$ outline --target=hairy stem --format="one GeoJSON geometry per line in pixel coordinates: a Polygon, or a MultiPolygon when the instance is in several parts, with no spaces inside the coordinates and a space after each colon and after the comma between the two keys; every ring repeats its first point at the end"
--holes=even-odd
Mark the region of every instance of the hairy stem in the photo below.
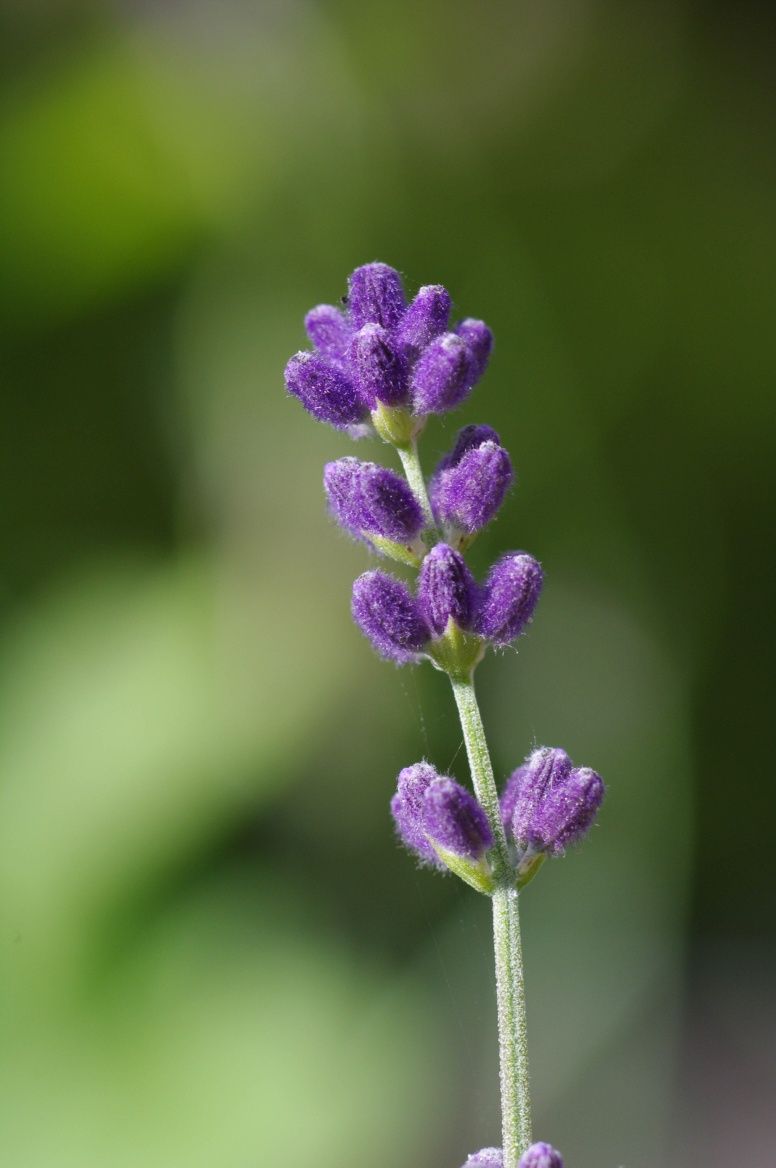
{"type": "Polygon", "coordinates": [[[436,538],[436,527],[420,462],[416,438],[414,438],[406,445],[396,445],[408,483],[419,502],[423,511],[427,526],[436,538]]]}
{"type": "Polygon", "coordinates": [[[504,1168],[516,1168],[521,1154],[531,1143],[531,1114],[528,1063],[525,990],[517,892],[500,814],[498,795],[483,726],[472,679],[451,677],[452,685],[464,736],[475,793],[488,817],[495,840],[494,871],[496,887],[492,897],[500,1063],[503,1152],[504,1168]]]}

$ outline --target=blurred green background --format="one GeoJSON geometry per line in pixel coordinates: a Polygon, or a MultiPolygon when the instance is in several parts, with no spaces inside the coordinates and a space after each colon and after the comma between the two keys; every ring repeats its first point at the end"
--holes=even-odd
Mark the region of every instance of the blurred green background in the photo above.
{"type": "Polygon", "coordinates": [[[398,671],[378,661],[348,620],[350,581],[369,561],[326,521],[320,482],[322,461],[351,451],[345,438],[313,423],[283,394],[282,365],[303,343],[303,312],[342,295],[348,270],[376,257],[401,268],[409,287],[444,282],[460,314],[485,317],[498,339],[490,371],[461,414],[431,424],[423,448],[428,469],[465,421],[493,423],[513,455],[520,483],[498,522],[472,550],[478,572],[505,547],[527,547],[545,563],[548,585],[530,637],[480,669],[480,692],[498,775],[505,776],[535,743],[561,744],[608,779],[610,795],[590,844],[544,872],[525,898],[524,919],[537,1134],[561,1146],[570,1168],[684,1164],[772,1168],[776,1138],[771,1110],[776,1053],[774,785],[764,733],[771,713],[771,610],[776,231],[772,19],[756,4],[396,0],[392,5],[315,0],[5,0],[0,9],[0,349],[3,387],[0,779],[0,1163],[23,1168],[456,1168],[475,1147],[499,1141],[488,905],[454,882],[417,872],[393,841],[387,806],[397,768],[424,756],[465,779],[460,735],[445,682],[428,668],[398,671]]]}

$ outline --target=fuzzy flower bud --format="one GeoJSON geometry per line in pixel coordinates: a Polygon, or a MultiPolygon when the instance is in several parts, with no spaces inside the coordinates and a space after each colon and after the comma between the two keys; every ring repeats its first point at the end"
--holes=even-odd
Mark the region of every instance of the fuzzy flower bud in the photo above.
{"type": "Polygon", "coordinates": [[[374,535],[403,544],[409,544],[416,539],[425,524],[421,507],[405,480],[387,468],[351,457],[346,457],[326,464],[324,471],[324,485],[331,512],[342,527],[356,535],[374,535]]]}
{"type": "Polygon", "coordinates": [[[430,632],[417,602],[403,583],[388,574],[375,570],[366,573],[357,578],[353,586],[351,610],[354,620],[379,654],[401,665],[416,661],[430,638],[430,632]]]}
{"type": "Polygon", "coordinates": [[[441,869],[443,865],[430,843],[423,827],[422,816],[423,798],[431,784],[440,777],[434,767],[427,763],[421,762],[405,768],[399,773],[396,792],[391,801],[390,807],[398,835],[408,850],[414,852],[421,861],[441,869]]]}
{"type": "Polygon", "coordinates": [[[492,568],[484,587],[483,599],[477,620],[476,631],[499,646],[506,646],[517,637],[531,618],[539,598],[543,581],[541,565],[529,554],[522,552],[512,552],[501,557],[492,568]]]}
{"type": "Polygon", "coordinates": [[[501,811],[507,833],[523,852],[544,853],[556,856],[563,854],[567,846],[578,841],[592,825],[605,793],[603,781],[597,773],[588,768],[574,768],[566,752],[558,748],[543,748],[534,752],[511,777],[501,798],[501,811]]]}
{"type": "Polygon", "coordinates": [[[420,573],[418,587],[418,600],[427,623],[437,636],[442,636],[451,617],[460,628],[467,629],[471,626],[476,610],[478,595],[477,585],[463,557],[446,544],[437,544],[424,558],[420,573]]]}
{"type": "Polygon", "coordinates": [[[451,304],[450,296],[442,285],[429,285],[420,288],[415,298],[406,311],[397,332],[398,340],[412,360],[415,356],[439,335],[445,332],[448,326],[451,304]]]}
{"type": "Polygon", "coordinates": [[[422,353],[413,372],[411,391],[414,414],[420,415],[446,412],[458,406],[469,393],[476,379],[476,367],[474,358],[468,344],[461,338],[452,333],[444,333],[429,344],[422,353]]]}
{"type": "Polygon", "coordinates": [[[563,1168],[563,1160],[559,1152],[546,1142],[540,1142],[534,1144],[524,1152],[519,1162],[518,1168],[563,1168]]]}
{"type": "Polygon", "coordinates": [[[361,329],[365,324],[375,323],[390,331],[397,326],[405,309],[405,298],[401,278],[398,272],[386,264],[375,262],[356,268],[349,278],[348,307],[351,320],[356,329],[361,329]]]}
{"type": "Polygon", "coordinates": [[[300,352],[290,359],[285,369],[285,382],[289,393],[298,398],[306,410],[316,418],[337,428],[345,429],[366,420],[367,412],[355,386],[344,373],[318,355],[307,352],[300,352]]]}
{"type": "Polygon", "coordinates": [[[354,336],[349,350],[350,367],[362,399],[372,410],[379,400],[389,405],[397,405],[407,400],[408,373],[405,358],[391,339],[390,334],[380,325],[368,322],[354,336]]]}
{"type": "Polygon", "coordinates": [[[482,321],[468,318],[457,324],[456,333],[466,341],[473,356],[475,375],[475,380],[479,380],[486,368],[488,363],[493,344],[493,336],[491,330],[482,321]]]}
{"type": "Polygon", "coordinates": [[[496,514],[513,480],[513,472],[508,452],[495,441],[486,440],[464,450],[455,463],[438,467],[431,484],[431,500],[434,514],[438,522],[461,533],[472,535],[484,528],[496,514]]]}
{"type": "Polygon", "coordinates": [[[485,1148],[469,1156],[463,1168],[503,1168],[503,1156],[500,1148],[485,1148]]]}
{"type": "Polygon", "coordinates": [[[319,305],[311,310],[305,317],[305,328],[310,339],[320,356],[343,370],[346,365],[348,350],[352,335],[352,329],[344,315],[339,309],[330,305],[319,305]]]}
{"type": "Polygon", "coordinates": [[[485,812],[472,794],[452,779],[442,776],[435,779],[424,793],[421,810],[423,828],[428,836],[442,848],[456,856],[471,860],[479,860],[494,842],[485,812]]]}
{"type": "Polygon", "coordinates": [[[451,467],[457,466],[467,452],[488,442],[494,442],[497,446],[501,444],[499,434],[491,427],[485,424],[471,424],[464,427],[459,431],[453,449],[440,460],[435,471],[435,477],[451,467]]]}

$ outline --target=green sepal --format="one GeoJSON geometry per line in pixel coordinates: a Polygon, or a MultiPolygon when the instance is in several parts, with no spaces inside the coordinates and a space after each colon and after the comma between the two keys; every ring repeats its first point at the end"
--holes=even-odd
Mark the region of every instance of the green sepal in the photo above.
{"type": "Polygon", "coordinates": [[[425,423],[425,418],[420,418],[413,415],[406,409],[400,406],[389,406],[379,401],[377,406],[371,413],[372,422],[377,433],[385,442],[398,447],[408,447],[421,431],[425,423]]]}
{"type": "Polygon", "coordinates": [[[462,629],[451,617],[442,636],[434,641],[427,647],[426,652],[436,666],[455,679],[469,680],[474,669],[485,654],[486,640],[462,629]]]}
{"type": "Polygon", "coordinates": [[[534,856],[523,865],[518,866],[516,874],[517,875],[516,886],[520,892],[532,881],[539,871],[546,859],[546,853],[540,853],[534,856]]]}
{"type": "Polygon", "coordinates": [[[485,860],[473,861],[459,856],[449,851],[438,844],[430,837],[428,837],[430,842],[438,856],[448,869],[477,891],[486,895],[491,895],[495,887],[492,877],[485,860]]]}
{"type": "Polygon", "coordinates": [[[405,545],[378,535],[368,534],[366,537],[376,550],[397,561],[414,568],[419,567],[425,554],[425,546],[420,541],[418,545],[405,545]]]}

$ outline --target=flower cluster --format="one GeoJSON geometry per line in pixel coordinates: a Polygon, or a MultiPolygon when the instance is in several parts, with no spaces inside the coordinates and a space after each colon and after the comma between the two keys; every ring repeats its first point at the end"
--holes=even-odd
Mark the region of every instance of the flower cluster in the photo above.
{"type": "MultiPolygon", "coordinates": [[[[559,1152],[546,1142],[540,1142],[534,1144],[524,1152],[519,1162],[518,1168],[563,1168],[563,1160],[559,1152]]],[[[462,1168],[503,1168],[503,1156],[500,1148],[485,1148],[470,1156],[462,1168]]]]}
{"type": "Polygon", "coordinates": [[[417,433],[427,415],[447,412],[462,403],[486,368],[492,344],[491,332],[481,320],[465,319],[449,330],[451,298],[440,285],[423,286],[408,307],[400,275],[383,263],[373,263],[357,268],[349,278],[345,312],[326,304],[310,310],[304,324],[315,351],[297,353],[286,366],[286,386],[317,419],[362,437],[373,425],[378,431],[400,421],[417,433]],[[390,412],[397,409],[414,420],[408,425],[406,417],[391,418],[390,412]]]}
{"type": "MultiPolygon", "coordinates": [[[[500,799],[501,820],[519,889],[525,886],[548,856],[561,856],[568,846],[581,839],[593,822],[604,795],[604,783],[595,770],[574,767],[565,751],[555,748],[544,748],[534,751],[508,780],[500,799]]],[[[425,761],[402,769],[390,807],[399,839],[423,865],[450,869],[481,891],[492,891],[495,874],[489,852],[494,843],[493,834],[483,809],[469,792],[447,776],[439,776],[433,766],[425,761]]]]}
{"type": "Polygon", "coordinates": [[[504,1106],[504,1150],[489,1147],[468,1158],[468,1168],[563,1168],[561,1156],[547,1143],[530,1143],[529,1107],[525,1059],[515,1054],[524,1033],[514,1022],[523,1006],[515,888],[523,889],[548,856],[559,856],[589,830],[605,793],[602,780],[594,770],[575,767],[561,748],[536,749],[512,775],[498,797],[473,687],[473,673],[488,648],[506,647],[525,631],[534,614],[544,581],[540,563],[526,551],[505,552],[479,582],[464,559],[470,544],[495,517],[514,481],[513,466],[497,432],[487,425],[466,425],[426,482],[420,467],[417,444],[428,418],[461,405],[485,370],[493,344],[490,329],[481,321],[466,318],[450,328],[451,298],[443,286],[424,286],[408,305],[399,273],[382,263],[371,263],[356,269],[349,278],[344,310],[326,304],[313,309],[304,322],[315,351],[298,352],[285,367],[286,388],[312,416],[356,437],[377,436],[397,451],[405,476],[376,463],[343,456],[324,467],[324,487],[331,515],[346,532],[380,554],[419,571],[415,588],[379,569],[366,572],[353,582],[352,618],[380,655],[401,665],[427,660],[450,677],[458,705],[476,795],[425,761],[402,769],[390,808],[399,838],[423,865],[452,872],[502,907],[494,915],[500,1034],[513,1057],[501,1060],[505,1098],[523,1100],[519,1108],[504,1106]],[[512,965],[498,956],[509,951],[512,965]]]}

